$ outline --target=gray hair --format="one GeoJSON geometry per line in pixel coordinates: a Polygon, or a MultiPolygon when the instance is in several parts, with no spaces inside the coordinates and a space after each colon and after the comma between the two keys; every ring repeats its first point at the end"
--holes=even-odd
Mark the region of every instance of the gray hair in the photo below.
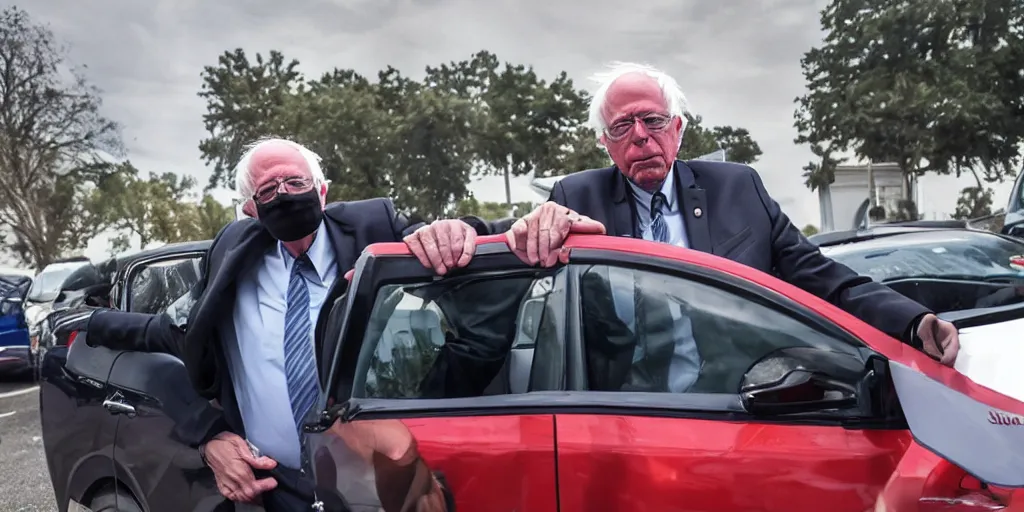
{"type": "Polygon", "coordinates": [[[687,115],[691,114],[689,103],[677,81],[667,74],[649,65],[629,62],[614,62],[608,65],[608,70],[594,74],[590,79],[599,84],[590,101],[588,125],[595,133],[599,139],[607,127],[607,122],[602,115],[610,85],[622,76],[633,73],[642,73],[656,80],[662,92],[670,114],[682,119],[682,133],[687,125],[687,115]]]}
{"type": "Polygon", "coordinates": [[[285,139],[273,137],[265,137],[247,145],[235,169],[235,188],[243,203],[251,198],[255,192],[255,184],[252,176],[251,161],[254,153],[268,144],[284,144],[292,147],[299,151],[307,165],[314,181],[314,185],[318,187],[327,181],[321,166],[321,157],[312,151],[298,143],[285,139]]]}

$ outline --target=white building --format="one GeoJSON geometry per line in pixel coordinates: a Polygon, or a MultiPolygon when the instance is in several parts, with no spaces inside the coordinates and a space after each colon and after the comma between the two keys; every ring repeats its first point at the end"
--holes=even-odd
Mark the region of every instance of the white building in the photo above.
{"type": "MultiPolygon", "coordinates": [[[[820,232],[855,229],[865,226],[871,204],[873,182],[875,204],[884,207],[887,212],[896,211],[903,196],[902,172],[896,163],[876,163],[872,164],[838,166],[834,175],[834,183],[818,188],[821,220],[820,232]]],[[[916,179],[911,181],[909,196],[915,203],[919,205],[916,179]]]]}

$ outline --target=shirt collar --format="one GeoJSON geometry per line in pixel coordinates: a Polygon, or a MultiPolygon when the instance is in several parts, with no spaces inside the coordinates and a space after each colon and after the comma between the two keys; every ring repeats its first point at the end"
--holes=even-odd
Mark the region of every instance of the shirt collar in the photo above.
{"type": "MultiPolygon", "coordinates": [[[[677,209],[676,192],[674,184],[674,168],[670,168],[669,172],[661,187],[660,192],[666,197],[665,212],[675,212],[677,209]]],[[[634,199],[640,204],[644,206],[646,212],[650,211],[651,202],[653,198],[653,194],[642,189],[627,179],[627,182],[631,188],[634,199]]]]}
{"type": "MultiPolygon", "coordinates": [[[[326,224],[322,221],[316,232],[313,242],[306,253],[314,267],[322,283],[324,281],[331,262],[330,247],[326,224]]],[[[283,243],[278,242],[278,248],[285,263],[286,268],[290,271],[296,259],[285,247],[283,243]]]]}

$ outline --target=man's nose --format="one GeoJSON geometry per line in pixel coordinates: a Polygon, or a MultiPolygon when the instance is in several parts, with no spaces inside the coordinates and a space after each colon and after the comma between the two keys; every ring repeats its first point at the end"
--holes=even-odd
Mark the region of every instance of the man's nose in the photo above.
{"type": "Polygon", "coordinates": [[[645,125],[640,118],[635,118],[632,133],[633,140],[634,144],[641,145],[646,142],[649,137],[649,133],[645,125]]]}

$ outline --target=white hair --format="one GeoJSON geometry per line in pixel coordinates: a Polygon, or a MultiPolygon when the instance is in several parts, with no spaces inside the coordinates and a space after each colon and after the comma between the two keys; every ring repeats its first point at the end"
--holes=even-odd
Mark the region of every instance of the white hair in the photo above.
{"type": "Polygon", "coordinates": [[[308,167],[314,182],[314,186],[318,188],[323,184],[327,183],[324,173],[320,164],[322,158],[314,152],[298,143],[285,139],[273,137],[265,137],[247,145],[235,169],[235,188],[243,203],[253,197],[255,184],[252,175],[251,162],[253,154],[264,146],[271,144],[285,144],[298,150],[308,167]]]}
{"type": "Polygon", "coordinates": [[[692,114],[686,97],[677,81],[667,74],[649,65],[629,62],[614,62],[608,65],[608,70],[594,74],[590,79],[599,84],[590,101],[588,125],[595,133],[599,139],[607,128],[607,121],[603,115],[608,90],[612,83],[622,76],[633,73],[641,73],[657,81],[664,97],[669,114],[678,117],[682,120],[681,136],[685,130],[687,123],[687,115],[692,114]]]}

